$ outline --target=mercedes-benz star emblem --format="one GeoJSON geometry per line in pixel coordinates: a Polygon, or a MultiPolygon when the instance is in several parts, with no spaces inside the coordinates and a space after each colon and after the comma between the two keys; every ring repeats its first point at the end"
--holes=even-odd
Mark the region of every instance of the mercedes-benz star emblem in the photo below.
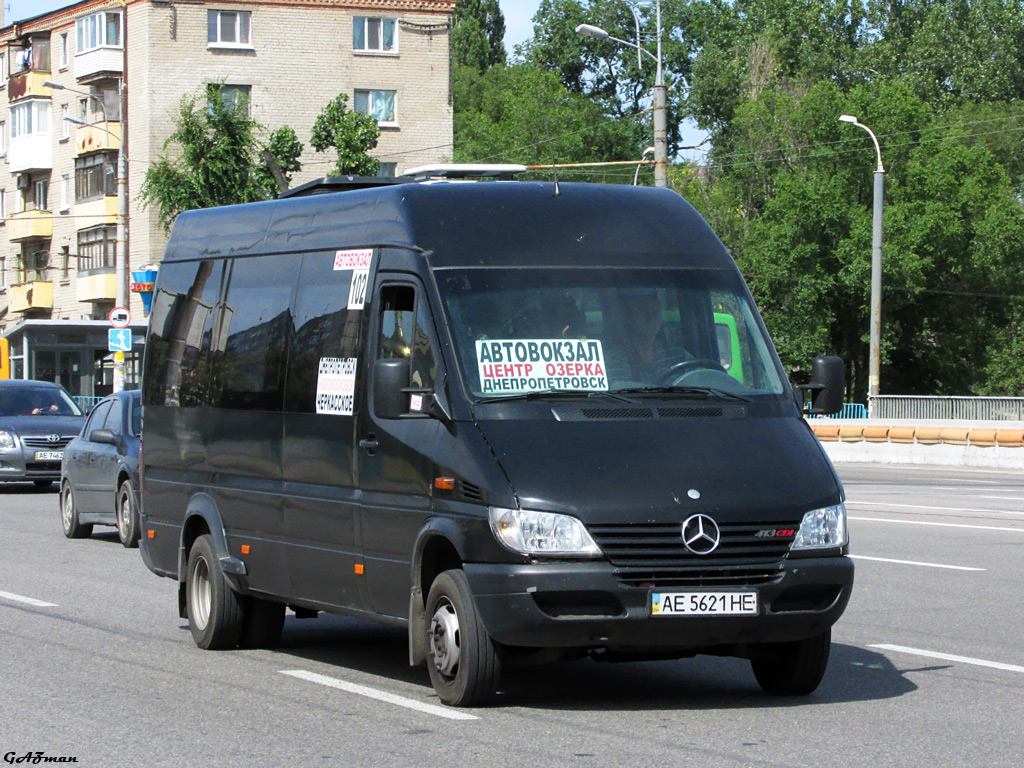
{"type": "Polygon", "coordinates": [[[682,539],[687,550],[696,555],[707,555],[714,551],[720,543],[720,531],[716,522],[707,515],[697,514],[686,519],[682,526],[682,539]]]}

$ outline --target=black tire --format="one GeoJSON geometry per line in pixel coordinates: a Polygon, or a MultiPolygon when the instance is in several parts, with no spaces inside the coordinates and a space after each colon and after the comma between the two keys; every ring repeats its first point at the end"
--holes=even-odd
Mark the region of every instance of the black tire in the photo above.
{"type": "Polygon", "coordinates": [[[74,494],[70,484],[66,482],[62,484],[60,500],[63,534],[70,539],[78,539],[91,537],[93,524],[80,524],[77,507],[74,501],[74,494]]]}
{"type": "Polygon", "coordinates": [[[214,551],[211,537],[207,534],[196,539],[189,554],[186,575],[186,604],[190,630],[196,644],[201,648],[209,650],[231,649],[237,646],[242,631],[243,615],[241,597],[232,590],[225,577],[214,551]]]}
{"type": "Polygon", "coordinates": [[[51,480],[33,480],[35,487],[41,490],[50,488],[54,482],[51,480]]]}
{"type": "Polygon", "coordinates": [[[754,674],[760,686],[766,693],[783,696],[807,695],[816,690],[825,673],[830,654],[831,632],[827,630],[821,634],[804,640],[773,644],[766,647],[763,655],[751,662],[754,674]]]}
{"type": "Polygon", "coordinates": [[[137,548],[140,537],[140,523],[136,507],[135,494],[130,481],[125,479],[120,485],[116,498],[115,505],[116,525],[120,541],[125,548],[137,548]]]}
{"type": "Polygon", "coordinates": [[[425,624],[428,670],[433,687],[441,701],[452,706],[465,707],[484,703],[496,693],[501,677],[501,649],[487,633],[477,613],[465,574],[461,569],[446,571],[437,576],[430,588],[426,606],[425,624]]]}
{"type": "Polygon", "coordinates": [[[285,608],[284,604],[249,596],[243,600],[244,612],[243,624],[238,647],[245,649],[273,648],[278,644],[283,630],[285,615],[285,608]]]}

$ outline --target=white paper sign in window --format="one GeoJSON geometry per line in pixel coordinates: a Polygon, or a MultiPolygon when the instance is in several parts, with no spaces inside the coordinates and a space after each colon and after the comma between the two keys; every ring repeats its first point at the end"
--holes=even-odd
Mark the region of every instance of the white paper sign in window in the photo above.
{"type": "Polygon", "coordinates": [[[356,250],[340,250],[335,253],[334,270],[352,270],[353,274],[351,279],[348,309],[362,310],[365,306],[373,249],[358,249],[356,250]]]}
{"type": "Polygon", "coordinates": [[[354,410],[354,394],[357,366],[357,358],[321,358],[319,364],[315,405],[317,414],[352,415],[354,410]]]}
{"type": "Polygon", "coordinates": [[[550,390],[607,391],[609,387],[601,340],[532,339],[510,340],[477,340],[476,346],[481,392],[485,394],[519,394],[550,390]]]}

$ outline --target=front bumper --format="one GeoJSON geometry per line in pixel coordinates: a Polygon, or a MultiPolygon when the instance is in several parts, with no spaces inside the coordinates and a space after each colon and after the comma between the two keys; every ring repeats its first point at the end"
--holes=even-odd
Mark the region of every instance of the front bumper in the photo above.
{"type": "MultiPolygon", "coordinates": [[[[540,648],[601,648],[637,653],[687,653],[716,648],[734,648],[754,644],[798,640],[817,635],[832,626],[843,614],[852,590],[855,566],[848,556],[788,560],[778,578],[769,583],[744,588],[758,591],[758,615],[741,616],[652,617],[649,609],[651,588],[621,585],[610,564],[603,562],[576,562],[515,565],[466,564],[464,568],[481,618],[490,636],[504,645],[540,648]]],[[[658,591],[729,591],[713,588],[679,587],[658,591]]]]}
{"type": "Polygon", "coordinates": [[[60,479],[61,473],[61,460],[34,461],[34,451],[29,450],[27,455],[19,448],[7,451],[0,451],[0,482],[26,482],[38,480],[56,481],[60,479]]]}

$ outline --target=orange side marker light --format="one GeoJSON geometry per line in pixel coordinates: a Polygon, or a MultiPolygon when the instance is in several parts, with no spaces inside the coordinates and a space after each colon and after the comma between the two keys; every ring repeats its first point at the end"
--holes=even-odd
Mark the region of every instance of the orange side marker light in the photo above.
{"type": "Polygon", "coordinates": [[[354,571],[356,575],[364,575],[364,565],[358,563],[354,565],[354,571]]]}
{"type": "Polygon", "coordinates": [[[455,486],[455,482],[454,478],[448,477],[437,477],[435,480],[435,488],[449,491],[453,490],[455,486]]]}
{"type": "Polygon", "coordinates": [[[244,544],[241,547],[241,554],[246,555],[250,554],[250,545],[244,544]]]}
{"type": "Polygon", "coordinates": [[[150,529],[147,531],[147,535],[149,539],[154,539],[156,534],[154,530],[150,529]]]}

